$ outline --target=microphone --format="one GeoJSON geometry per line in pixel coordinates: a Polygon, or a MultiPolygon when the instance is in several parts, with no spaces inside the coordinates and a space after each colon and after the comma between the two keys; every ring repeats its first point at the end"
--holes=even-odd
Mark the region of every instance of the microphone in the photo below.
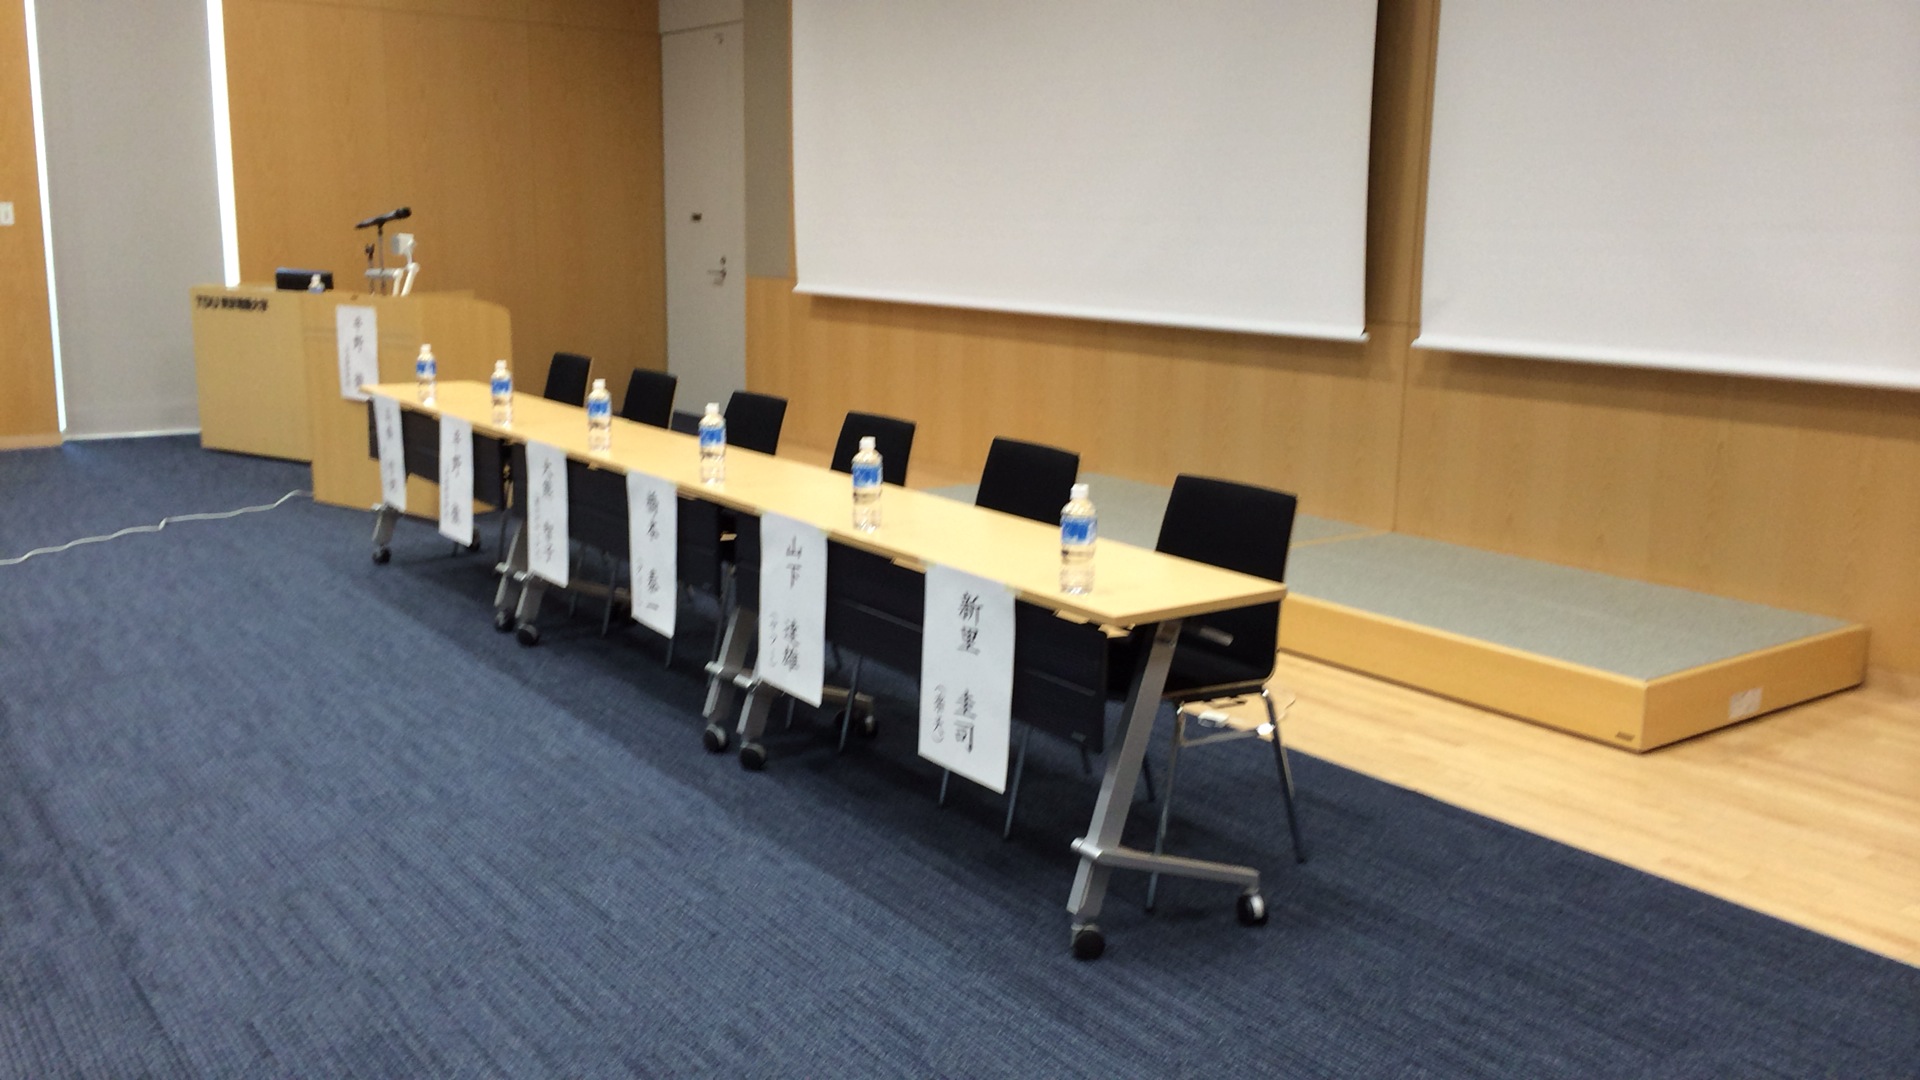
{"type": "Polygon", "coordinates": [[[357,224],[355,229],[361,229],[383,225],[387,222],[409,218],[411,214],[410,207],[403,206],[387,213],[369,218],[357,224]]]}

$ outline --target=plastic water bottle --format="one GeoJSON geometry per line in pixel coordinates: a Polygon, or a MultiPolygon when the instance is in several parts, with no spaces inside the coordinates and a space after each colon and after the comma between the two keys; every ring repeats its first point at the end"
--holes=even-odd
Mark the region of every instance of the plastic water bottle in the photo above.
{"type": "Polygon", "coordinates": [[[507,360],[497,360],[490,379],[490,386],[492,406],[492,420],[495,425],[504,427],[511,425],[513,396],[512,379],[507,360]]]}
{"type": "Polygon", "coordinates": [[[595,379],[592,389],[587,398],[588,448],[591,453],[607,453],[611,446],[611,397],[606,388],[605,379],[595,379]]]}
{"type": "Polygon", "coordinates": [[[700,478],[703,483],[711,484],[725,482],[726,425],[717,403],[708,403],[699,425],[700,478]]]}
{"type": "Polygon", "coordinates": [[[855,528],[864,531],[874,531],[880,526],[880,505],[883,458],[877,451],[874,437],[866,436],[860,438],[859,451],[852,459],[853,524],[855,528]]]}
{"type": "Polygon", "coordinates": [[[325,292],[326,288],[321,275],[316,273],[311,275],[307,291],[311,294],[321,294],[325,292]]]}
{"type": "Polygon", "coordinates": [[[1089,496],[1089,485],[1082,483],[1072,485],[1070,501],[1063,507],[1061,518],[1061,591],[1071,594],[1084,594],[1092,591],[1094,578],[1094,552],[1097,535],[1097,519],[1095,507],[1089,496]]]}
{"type": "Polygon", "coordinates": [[[415,365],[416,373],[417,397],[421,403],[432,403],[435,398],[435,388],[437,368],[436,361],[430,345],[422,343],[415,365]]]}

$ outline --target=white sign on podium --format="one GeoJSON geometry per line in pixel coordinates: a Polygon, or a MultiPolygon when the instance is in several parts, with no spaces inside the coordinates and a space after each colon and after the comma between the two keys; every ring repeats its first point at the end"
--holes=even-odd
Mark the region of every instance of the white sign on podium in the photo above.
{"type": "Polygon", "coordinates": [[[358,402],[368,400],[368,396],[359,387],[379,383],[377,310],[370,306],[340,305],[336,307],[336,340],[341,396],[358,402]]]}

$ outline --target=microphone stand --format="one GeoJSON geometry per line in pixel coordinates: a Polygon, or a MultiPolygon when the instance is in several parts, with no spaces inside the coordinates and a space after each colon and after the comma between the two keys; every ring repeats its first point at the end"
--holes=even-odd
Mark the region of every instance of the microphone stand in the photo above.
{"type": "Polygon", "coordinates": [[[374,267],[376,252],[378,252],[378,275],[373,277],[373,294],[378,295],[385,295],[386,279],[384,261],[384,221],[375,223],[376,233],[376,242],[365,249],[368,259],[370,271],[374,267]]]}

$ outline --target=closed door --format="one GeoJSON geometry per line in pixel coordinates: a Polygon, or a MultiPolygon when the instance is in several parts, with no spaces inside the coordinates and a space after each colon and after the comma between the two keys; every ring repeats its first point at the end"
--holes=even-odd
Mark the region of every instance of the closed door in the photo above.
{"type": "Polygon", "coordinates": [[[724,403],[731,392],[745,387],[745,160],[744,75],[741,23],[733,22],[662,34],[663,131],[665,182],[668,366],[679,379],[676,407],[696,412],[708,401],[724,403]]]}

